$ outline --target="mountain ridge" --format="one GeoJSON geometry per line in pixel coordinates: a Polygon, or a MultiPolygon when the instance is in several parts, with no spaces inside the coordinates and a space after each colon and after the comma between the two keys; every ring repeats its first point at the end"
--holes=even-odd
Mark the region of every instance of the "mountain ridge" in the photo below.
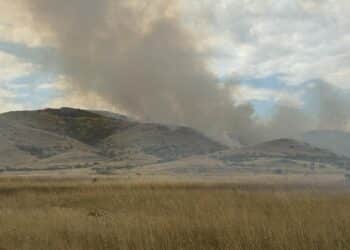
{"type": "MultiPolygon", "coordinates": [[[[7,137],[7,141],[3,140],[3,148],[8,150],[12,149],[18,153],[23,152],[22,156],[12,157],[27,159],[21,162],[28,162],[28,165],[39,164],[44,158],[47,163],[49,158],[54,157],[59,158],[58,155],[77,152],[77,155],[89,156],[89,161],[105,162],[130,161],[142,155],[147,162],[176,160],[180,158],[198,154],[205,154],[224,149],[224,145],[214,141],[194,129],[181,126],[167,126],[155,123],[144,123],[129,119],[124,116],[106,116],[87,110],[68,108],[48,109],[30,111],[17,111],[1,114],[3,138],[7,137]],[[30,138],[30,134],[35,138],[30,138]],[[27,135],[30,139],[26,140],[27,135]]],[[[59,163],[69,165],[78,163],[62,159],[59,163]]],[[[0,158],[6,158],[5,151],[0,151],[0,158]]],[[[13,165],[19,165],[15,159],[13,165]]],[[[12,163],[7,161],[6,166],[12,163]]]]}
{"type": "Polygon", "coordinates": [[[304,133],[300,136],[301,140],[302,140],[309,143],[319,147],[325,148],[334,152],[338,154],[339,155],[350,157],[350,133],[348,132],[336,130],[315,130],[304,133]]]}
{"type": "Polygon", "coordinates": [[[65,170],[82,169],[99,172],[124,170],[131,174],[133,170],[152,173],[161,173],[210,174],[210,175],[246,172],[262,172],[287,171],[293,173],[312,173],[317,165],[322,172],[337,171],[344,171],[350,167],[350,159],[344,156],[339,156],[332,151],[304,141],[286,138],[277,139],[250,146],[228,147],[211,139],[195,129],[184,126],[144,122],[121,115],[105,111],[95,111],[63,107],[59,109],[46,109],[30,111],[17,111],[0,114],[0,168],[7,171],[30,170],[65,170]]]}

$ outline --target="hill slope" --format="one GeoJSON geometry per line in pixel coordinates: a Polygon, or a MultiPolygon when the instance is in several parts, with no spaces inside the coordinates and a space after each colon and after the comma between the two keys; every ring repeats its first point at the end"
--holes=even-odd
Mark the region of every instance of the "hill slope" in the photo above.
{"type": "Polygon", "coordinates": [[[11,112],[0,115],[1,140],[0,147],[0,158],[3,162],[0,166],[15,167],[55,166],[60,165],[69,166],[79,164],[93,164],[97,162],[111,164],[118,162],[132,161],[137,159],[138,164],[142,164],[142,160],[149,162],[166,161],[173,160],[192,155],[205,154],[225,149],[225,147],[192,129],[184,127],[174,127],[158,124],[143,123],[131,120],[125,117],[101,112],[92,112],[85,110],[66,108],[60,109],[48,109],[36,111],[27,111],[11,112]]]}
{"type": "Polygon", "coordinates": [[[307,143],[301,142],[291,139],[280,139],[276,140],[265,142],[255,145],[232,150],[229,150],[217,153],[217,155],[225,156],[229,157],[240,156],[270,157],[279,157],[298,158],[298,157],[319,159],[324,158],[332,158],[337,157],[335,154],[327,150],[312,146],[307,143]]]}
{"type": "Polygon", "coordinates": [[[62,155],[71,152],[75,152],[75,154],[82,156],[80,161],[84,161],[86,155],[92,156],[95,158],[99,158],[95,150],[91,147],[72,138],[53,133],[48,131],[26,126],[20,123],[9,120],[4,117],[0,117],[0,167],[12,168],[15,167],[27,167],[36,165],[41,160],[58,155],[62,155]]]}
{"type": "Polygon", "coordinates": [[[267,142],[252,146],[232,149],[215,142],[197,131],[188,127],[140,122],[121,115],[100,111],[92,111],[68,108],[50,109],[34,111],[22,111],[0,114],[0,169],[11,171],[15,169],[39,170],[44,169],[82,169],[117,171],[125,169],[129,173],[133,171],[182,173],[191,174],[230,174],[245,171],[265,173],[282,169],[292,173],[309,173],[318,168],[324,172],[338,170],[344,171],[350,167],[350,162],[348,158],[337,155],[328,150],[313,146],[307,143],[289,139],[281,139],[267,142]]]}
{"type": "Polygon", "coordinates": [[[350,157],[350,133],[345,132],[341,131],[327,130],[319,130],[315,131],[311,131],[303,134],[301,137],[302,140],[316,146],[330,150],[338,154],[339,155],[343,155],[349,157],[350,157]]]}
{"type": "Polygon", "coordinates": [[[174,174],[222,176],[230,176],[250,174],[287,174],[300,174],[304,175],[313,174],[344,174],[350,166],[350,161],[348,158],[339,156],[334,153],[327,150],[316,147],[309,144],[291,139],[280,139],[262,143],[257,145],[225,150],[212,153],[212,154],[189,157],[171,162],[153,164],[144,168],[146,172],[174,174]]]}

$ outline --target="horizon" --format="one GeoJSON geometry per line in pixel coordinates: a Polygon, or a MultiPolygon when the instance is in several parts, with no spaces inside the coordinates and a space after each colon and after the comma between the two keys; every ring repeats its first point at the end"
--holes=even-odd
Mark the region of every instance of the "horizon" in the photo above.
{"type": "MultiPolygon", "coordinates": [[[[193,127],[214,136],[222,131],[237,131],[245,136],[265,124],[263,129],[265,134],[296,134],[302,131],[322,129],[350,131],[350,112],[347,108],[350,104],[350,86],[348,82],[350,74],[349,59],[350,19],[347,15],[350,5],[347,1],[327,1],[318,2],[306,0],[265,1],[252,1],[248,3],[242,0],[200,1],[192,4],[180,0],[164,6],[159,1],[139,17],[128,17],[129,26],[123,30],[110,26],[109,19],[116,23],[125,21],[117,16],[119,5],[111,7],[109,0],[99,2],[76,0],[70,4],[61,4],[52,14],[50,10],[54,5],[54,1],[3,1],[0,16],[0,85],[0,113],[17,110],[32,110],[70,106],[76,108],[104,110],[158,122],[178,123],[193,127]],[[219,128],[215,129],[202,125],[216,119],[219,128]],[[118,32],[124,32],[127,42],[118,41],[118,32]],[[187,63],[189,68],[198,69],[196,73],[188,72],[185,66],[175,67],[187,63]],[[79,7],[74,16],[69,11],[69,5],[79,7]],[[90,33],[90,28],[100,32],[101,38],[90,33]],[[118,50],[126,51],[125,57],[118,58],[118,50]],[[151,59],[154,65],[150,67],[144,58],[151,59]],[[83,52],[90,47],[91,55],[83,52]],[[292,131],[286,127],[293,122],[292,131]],[[128,65],[128,57],[135,61],[128,65]],[[157,69],[161,64],[168,65],[161,69],[157,69]],[[70,29],[62,30],[66,25],[70,25],[70,29]],[[226,103],[215,104],[224,99],[226,103]],[[22,28],[24,22],[29,25],[22,28]],[[150,29],[148,34],[143,29],[150,29]],[[62,16],[68,17],[65,21],[62,16]]],[[[131,15],[139,12],[144,7],[136,1],[136,6],[126,6],[131,15]]]]}

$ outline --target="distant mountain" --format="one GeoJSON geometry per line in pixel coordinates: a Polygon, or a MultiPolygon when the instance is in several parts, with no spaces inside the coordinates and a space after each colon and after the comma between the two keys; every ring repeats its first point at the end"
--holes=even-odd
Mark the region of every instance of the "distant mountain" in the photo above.
{"type": "Polygon", "coordinates": [[[306,142],[316,146],[319,147],[327,149],[339,155],[350,157],[350,133],[345,132],[341,131],[329,130],[316,130],[318,131],[313,131],[305,133],[301,136],[301,139],[306,142]]]}
{"type": "Polygon", "coordinates": [[[72,170],[93,173],[100,171],[125,171],[129,174],[133,171],[197,174],[224,175],[244,171],[268,173],[274,172],[303,173],[314,173],[315,170],[327,173],[350,170],[350,159],[344,156],[347,143],[347,134],[317,132],[307,133],[304,138],[313,143],[308,143],[290,139],[282,139],[266,142],[252,146],[237,145],[230,148],[211,139],[199,132],[189,127],[144,122],[135,120],[125,116],[103,111],[95,111],[67,108],[30,111],[19,111],[0,114],[0,171],[27,170],[72,170]],[[336,144],[340,147],[333,148],[336,144]],[[340,155],[334,154],[333,150],[340,155]]]}
{"type": "Polygon", "coordinates": [[[307,143],[298,141],[291,139],[279,139],[252,146],[243,147],[239,149],[230,149],[210,154],[211,159],[219,161],[224,165],[240,171],[250,172],[273,173],[301,173],[305,174],[318,173],[333,173],[341,171],[346,171],[350,166],[350,159],[348,158],[339,156],[328,150],[313,146],[307,143]]]}
{"type": "Polygon", "coordinates": [[[17,167],[22,168],[53,168],[95,164],[108,165],[120,163],[130,164],[135,160],[139,164],[170,161],[193,155],[205,154],[225,149],[226,147],[210,139],[193,129],[179,126],[168,126],[164,125],[138,122],[121,115],[99,111],[92,111],[68,108],[48,109],[34,111],[22,111],[5,113],[0,115],[0,167],[8,169],[17,167]]]}
{"type": "Polygon", "coordinates": [[[233,148],[204,155],[190,157],[163,164],[155,164],[150,167],[146,167],[145,171],[163,172],[173,174],[177,173],[211,175],[222,175],[227,176],[245,173],[250,174],[254,173],[271,174],[300,174],[304,175],[313,174],[324,174],[345,173],[350,167],[350,159],[348,158],[339,156],[328,150],[313,146],[307,143],[291,139],[279,139],[262,143],[252,146],[247,146],[239,148],[233,148]]]}
{"type": "Polygon", "coordinates": [[[291,139],[280,139],[266,142],[251,146],[243,147],[238,149],[230,150],[215,153],[213,154],[222,159],[227,158],[233,158],[231,159],[242,157],[280,157],[289,158],[312,159],[319,160],[327,158],[335,158],[338,156],[336,154],[330,151],[313,146],[307,143],[291,139]]]}

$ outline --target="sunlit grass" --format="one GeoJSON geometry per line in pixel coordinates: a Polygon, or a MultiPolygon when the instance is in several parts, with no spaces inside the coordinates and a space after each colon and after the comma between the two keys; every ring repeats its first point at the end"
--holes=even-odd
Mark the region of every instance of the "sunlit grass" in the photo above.
{"type": "Polygon", "coordinates": [[[316,190],[304,187],[257,185],[249,185],[201,183],[143,183],[119,182],[115,180],[99,180],[95,183],[91,180],[44,180],[28,178],[24,179],[0,179],[0,249],[106,249],[323,249],[350,249],[350,197],[348,191],[341,188],[333,189],[320,188],[316,190]]]}

